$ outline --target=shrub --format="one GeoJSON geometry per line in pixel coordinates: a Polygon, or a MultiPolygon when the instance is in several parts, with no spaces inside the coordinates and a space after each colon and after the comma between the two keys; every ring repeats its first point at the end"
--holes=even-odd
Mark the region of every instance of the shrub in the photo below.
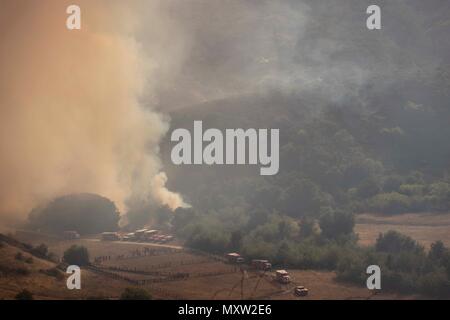
{"type": "Polygon", "coordinates": [[[23,252],[17,252],[16,256],[15,254],[15,259],[19,261],[22,261],[29,264],[33,263],[33,258],[31,257],[26,257],[21,253],[23,252]]]}
{"type": "Polygon", "coordinates": [[[41,245],[34,247],[35,248],[31,249],[31,253],[36,256],[43,258],[47,258],[48,252],[48,247],[44,244],[39,244],[41,245]]]}
{"type": "Polygon", "coordinates": [[[431,207],[436,210],[443,211],[450,209],[450,183],[438,182],[430,185],[430,190],[429,194],[426,198],[431,207]]]}
{"type": "Polygon", "coordinates": [[[401,234],[399,232],[390,230],[384,234],[380,234],[377,239],[375,247],[377,252],[398,253],[408,251],[423,252],[423,247],[419,246],[416,241],[409,237],[401,234]]]}
{"type": "Polygon", "coordinates": [[[446,255],[448,254],[448,250],[444,245],[442,241],[437,241],[433,243],[432,242],[430,249],[429,254],[428,252],[428,257],[433,260],[440,260],[445,259],[446,255]]]}
{"type": "Polygon", "coordinates": [[[342,258],[339,262],[337,268],[337,280],[350,282],[355,283],[363,286],[367,277],[365,273],[367,265],[362,258],[358,255],[349,255],[342,258]]]}
{"type": "Polygon", "coordinates": [[[59,269],[55,267],[56,268],[52,268],[45,270],[40,270],[40,272],[52,277],[56,278],[58,280],[62,280],[64,279],[64,275],[63,274],[59,269]]]}
{"type": "Polygon", "coordinates": [[[400,187],[399,192],[402,194],[410,196],[420,195],[424,195],[426,191],[426,186],[421,184],[402,184],[400,187]]]}
{"type": "Polygon", "coordinates": [[[394,271],[388,269],[382,271],[381,278],[382,288],[388,291],[393,291],[401,293],[411,293],[416,291],[416,287],[417,283],[415,278],[411,274],[394,271]]]}
{"type": "Polygon", "coordinates": [[[322,209],[322,214],[319,220],[319,224],[322,231],[322,235],[326,238],[335,239],[341,236],[351,234],[353,230],[355,222],[354,221],[354,214],[342,211],[335,211],[329,208],[325,210],[322,209]]]}
{"type": "Polygon", "coordinates": [[[189,247],[215,253],[222,253],[226,251],[229,246],[230,240],[230,236],[222,231],[218,230],[208,230],[204,228],[197,228],[197,232],[192,233],[188,239],[186,243],[189,247]]]}
{"type": "Polygon", "coordinates": [[[446,275],[445,272],[440,271],[431,272],[426,274],[418,279],[418,288],[421,293],[434,297],[439,298],[448,298],[450,295],[450,284],[446,275]]]}
{"type": "Polygon", "coordinates": [[[308,217],[304,217],[301,221],[300,228],[300,236],[303,238],[307,238],[311,236],[315,235],[316,231],[316,224],[314,219],[308,217]]]}
{"type": "Polygon", "coordinates": [[[372,179],[368,179],[363,182],[363,183],[359,185],[356,191],[356,195],[360,198],[365,199],[373,196],[379,193],[381,189],[376,181],[372,179]]]}
{"type": "Polygon", "coordinates": [[[89,255],[88,251],[86,247],[82,246],[73,245],[68,249],[64,252],[63,260],[67,263],[73,265],[82,266],[89,265],[89,255]]]}
{"type": "Polygon", "coordinates": [[[11,275],[25,276],[30,274],[30,270],[26,268],[22,267],[16,267],[14,268],[2,265],[0,265],[0,275],[6,275],[4,276],[11,275]]]}
{"type": "Polygon", "coordinates": [[[391,192],[398,191],[403,182],[403,180],[400,176],[396,175],[392,175],[392,176],[387,177],[385,181],[384,180],[383,188],[384,192],[390,193],[391,192]]]}
{"type": "Polygon", "coordinates": [[[114,203],[108,199],[94,194],[72,194],[55,199],[46,206],[41,208],[36,208],[30,213],[29,218],[30,226],[36,229],[40,229],[47,232],[58,233],[68,230],[76,230],[81,234],[90,234],[99,233],[105,231],[113,231],[117,230],[120,217],[118,210],[114,203]]]}
{"type": "Polygon", "coordinates": [[[403,213],[409,210],[410,206],[410,201],[409,197],[396,192],[386,193],[379,194],[370,199],[368,203],[369,206],[372,211],[385,213],[388,214],[392,214],[403,213]]]}
{"type": "Polygon", "coordinates": [[[16,301],[17,300],[33,300],[33,294],[29,291],[27,289],[25,289],[21,291],[15,296],[16,301]]]}
{"type": "Polygon", "coordinates": [[[139,288],[126,288],[122,294],[121,295],[120,300],[151,300],[152,298],[151,294],[147,291],[145,289],[139,288]]]}

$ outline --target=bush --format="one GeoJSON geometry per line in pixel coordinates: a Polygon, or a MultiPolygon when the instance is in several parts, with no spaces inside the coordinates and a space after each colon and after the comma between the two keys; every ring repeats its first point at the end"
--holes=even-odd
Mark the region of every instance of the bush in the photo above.
{"type": "Polygon", "coordinates": [[[34,247],[36,248],[31,249],[31,253],[36,256],[43,258],[47,258],[48,254],[48,247],[44,244],[39,244],[41,245],[34,247]]]}
{"type": "Polygon", "coordinates": [[[9,275],[26,276],[30,274],[30,270],[24,267],[15,267],[15,268],[2,265],[0,265],[0,275],[5,275],[5,276],[9,275]]]}
{"type": "Polygon", "coordinates": [[[139,288],[126,288],[122,294],[121,295],[120,300],[151,300],[152,298],[151,294],[147,291],[145,289],[139,288]]]}
{"type": "Polygon", "coordinates": [[[64,275],[63,274],[59,269],[55,267],[56,268],[52,268],[45,270],[40,270],[40,272],[52,277],[53,277],[60,281],[64,279],[64,275]]]}
{"type": "Polygon", "coordinates": [[[396,175],[393,175],[386,178],[383,185],[383,191],[389,193],[396,191],[399,191],[399,189],[403,182],[403,180],[400,176],[396,175]]]}
{"type": "Polygon", "coordinates": [[[31,264],[33,263],[33,259],[30,255],[30,257],[26,257],[20,252],[19,252],[15,255],[15,259],[19,261],[24,261],[26,263],[31,264]]]}
{"type": "Polygon", "coordinates": [[[409,293],[416,292],[417,281],[411,274],[394,271],[388,269],[382,271],[382,278],[381,282],[382,284],[382,288],[387,291],[392,291],[407,294],[405,293],[409,293]]]}
{"type": "Polygon", "coordinates": [[[425,194],[426,190],[426,186],[421,184],[402,184],[400,187],[399,191],[400,193],[405,195],[412,196],[418,195],[421,196],[425,194]]]}
{"type": "Polygon", "coordinates": [[[113,231],[117,230],[120,217],[118,210],[113,202],[106,198],[93,194],[74,194],[58,198],[49,203],[46,207],[33,209],[29,216],[29,220],[31,227],[48,232],[57,233],[61,233],[67,230],[75,230],[82,234],[93,234],[108,231],[113,231]]]}
{"type": "Polygon", "coordinates": [[[308,217],[304,217],[301,221],[300,228],[300,236],[303,238],[307,238],[315,235],[316,233],[316,223],[314,219],[308,217]]]}
{"type": "Polygon", "coordinates": [[[322,214],[319,220],[319,224],[322,231],[322,235],[326,238],[333,239],[337,239],[338,237],[351,234],[353,230],[355,222],[354,221],[354,214],[342,211],[335,211],[330,208],[322,209],[322,214]]]}
{"type": "Polygon", "coordinates": [[[88,251],[86,247],[82,246],[73,245],[68,249],[64,252],[63,260],[67,263],[71,265],[83,266],[88,265],[89,265],[89,255],[88,251]]]}
{"type": "Polygon", "coordinates": [[[426,198],[431,207],[435,210],[442,211],[447,211],[450,207],[450,183],[438,182],[430,185],[430,192],[426,198]]]}
{"type": "Polygon", "coordinates": [[[367,277],[365,273],[367,266],[363,259],[359,256],[355,255],[353,256],[349,256],[345,257],[339,261],[337,268],[337,280],[350,282],[355,283],[363,286],[367,277]]]}
{"type": "Polygon", "coordinates": [[[444,245],[442,241],[437,241],[433,243],[432,242],[428,256],[431,260],[441,260],[445,259],[447,254],[448,254],[448,250],[444,245]]]}
{"type": "Polygon", "coordinates": [[[376,181],[372,179],[368,179],[361,183],[356,190],[356,195],[360,198],[365,199],[374,196],[379,193],[381,189],[377,182],[376,181]]]}
{"type": "Polygon", "coordinates": [[[403,213],[408,211],[410,207],[410,201],[409,197],[396,192],[386,193],[379,194],[370,199],[368,203],[369,207],[372,211],[385,213],[388,214],[392,214],[403,213]]]}
{"type": "Polygon", "coordinates": [[[33,300],[33,294],[29,291],[26,289],[24,289],[15,296],[15,299],[18,300],[33,300]]]}
{"type": "Polygon", "coordinates": [[[375,247],[378,252],[396,253],[409,252],[423,252],[423,247],[419,246],[416,241],[409,237],[401,234],[399,232],[390,230],[384,234],[380,234],[377,239],[375,247]]]}
{"type": "Polygon", "coordinates": [[[226,251],[229,247],[230,241],[230,235],[227,234],[220,230],[216,230],[210,229],[208,230],[203,227],[196,227],[196,232],[193,232],[189,237],[186,243],[188,247],[215,253],[222,253],[226,251]]]}
{"type": "Polygon", "coordinates": [[[446,275],[445,272],[437,271],[428,273],[418,279],[418,288],[421,293],[434,297],[439,298],[448,298],[450,295],[450,284],[446,275]]]}

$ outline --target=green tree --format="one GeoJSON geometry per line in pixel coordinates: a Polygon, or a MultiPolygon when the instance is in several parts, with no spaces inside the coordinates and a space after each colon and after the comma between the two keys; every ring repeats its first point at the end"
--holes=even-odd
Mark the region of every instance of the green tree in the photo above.
{"type": "Polygon", "coordinates": [[[443,242],[439,240],[431,244],[430,250],[428,254],[428,257],[433,260],[440,260],[444,259],[447,253],[448,253],[448,249],[444,246],[443,242]]]}
{"type": "Polygon", "coordinates": [[[331,208],[323,208],[321,216],[319,220],[319,224],[322,234],[325,238],[336,239],[340,236],[344,235],[348,235],[352,233],[355,223],[354,218],[354,214],[340,210],[334,210],[331,208]]]}
{"type": "Polygon", "coordinates": [[[55,233],[61,233],[68,230],[74,230],[82,234],[92,234],[107,231],[113,231],[117,230],[120,217],[118,210],[113,202],[106,198],[93,194],[75,194],[61,197],[54,200],[44,207],[33,209],[29,216],[30,224],[32,228],[55,233]]]}
{"type": "Polygon", "coordinates": [[[73,265],[82,266],[89,265],[89,255],[87,247],[74,245],[67,249],[64,253],[63,260],[67,263],[73,265]]]}
{"type": "Polygon", "coordinates": [[[314,235],[315,231],[315,220],[312,218],[308,217],[304,217],[301,221],[300,228],[300,235],[302,238],[306,238],[311,236],[314,235]]]}
{"type": "Polygon", "coordinates": [[[423,247],[419,246],[415,240],[396,231],[391,230],[383,234],[381,233],[377,239],[375,247],[377,251],[382,252],[392,253],[413,252],[423,252],[423,247]]]}

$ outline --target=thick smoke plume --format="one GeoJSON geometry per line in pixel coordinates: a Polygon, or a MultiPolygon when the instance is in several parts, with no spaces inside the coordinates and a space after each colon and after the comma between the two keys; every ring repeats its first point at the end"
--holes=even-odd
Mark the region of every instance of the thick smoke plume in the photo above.
{"type": "Polygon", "coordinates": [[[140,18],[132,14],[137,11],[126,7],[125,1],[76,1],[82,7],[82,30],[70,31],[65,28],[67,6],[72,2],[48,0],[34,1],[0,1],[0,120],[0,218],[25,216],[33,206],[63,194],[83,192],[95,193],[108,197],[116,203],[122,212],[126,209],[125,204],[137,199],[166,205],[173,209],[185,205],[182,197],[165,189],[165,173],[160,173],[161,165],[158,155],[158,143],[168,129],[168,124],[161,115],[151,110],[147,103],[143,106],[143,99],[151,95],[151,83],[155,62],[143,55],[141,46],[133,37],[140,18]]]}
{"type": "Polygon", "coordinates": [[[366,90],[379,93],[395,84],[417,79],[423,82],[433,81],[436,69],[449,64],[448,15],[450,3],[442,0],[381,0],[383,29],[379,32],[370,32],[365,28],[366,7],[374,2],[367,0],[318,1],[314,0],[191,0],[79,0],[75,2],[82,8],[82,31],[69,31],[65,29],[66,9],[74,1],[58,0],[0,0],[0,214],[4,217],[26,212],[35,204],[59,195],[74,192],[94,192],[112,198],[123,210],[136,204],[141,208],[149,201],[173,208],[184,205],[182,198],[164,188],[165,179],[158,156],[158,143],[168,129],[168,124],[160,114],[150,111],[174,109],[232,96],[277,92],[314,92],[338,105],[345,105],[348,100],[357,100],[361,106],[366,106],[366,90]]]}

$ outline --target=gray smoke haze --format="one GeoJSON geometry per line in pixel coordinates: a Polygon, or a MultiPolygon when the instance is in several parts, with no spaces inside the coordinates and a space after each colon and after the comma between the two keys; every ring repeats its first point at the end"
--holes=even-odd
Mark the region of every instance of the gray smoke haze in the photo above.
{"type": "MultiPolygon", "coordinates": [[[[168,206],[172,209],[186,205],[180,195],[170,192],[165,186],[166,180],[159,157],[159,142],[168,129],[168,123],[162,115],[153,111],[151,103],[143,105],[141,100],[152,92],[152,83],[156,79],[153,73],[154,58],[146,56],[135,36],[137,25],[142,22],[137,5],[128,6],[122,1],[77,1],[82,9],[82,31],[68,31],[65,26],[67,7],[72,1],[0,1],[0,71],[0,212],[1,218],[23,218],[34,206],[58,196],[71,193],[96,193],[113,200],[122,212],[135,202],[168,206]]],[[[148,17],[152,22],[155,32],[165,29],[162,15],[157,12],[148,17]]]]}
{"type": "Polygon", "coordinates": [[[172,108],[241,94],[264,92],[271,88],[288,91],[316,90],[333,101],[338,101],[346,96],[357,96],[360,88],[370,85],[380,92],[394,83],[417,77],[432,77],[436,67],[445,61],[450,48],[448,36],[449,27],[450,3],[444,0],[425,1],[411,0],[387,1],[381,0],[376,3],[381,6],[383,30],[370,32],[366,27],[366,9],[374,1],[349,0],[327,1],[301,0],[267,1],[222,1],[218,0],[204,1],[169,1],[160,2],[173,24],[171,44],[179,46],[177,65],[176,72],[169,72],[157,86],[158,102],[161,108],[172,108]]]}
{"type": "Polygon", "coordinates": [[[185,205],[181,196],[170,192],[165,186],[167,179],[158,155],[160,141],[168,129],[168,121],[162,114],[169,110],[220,98],[278,90],[299,92],[313,90],[333,101],[339,101],[345,97],[359,97],[359,89],[369,86],[380,92],[394,83],[416,78],[432,78],[437,67],[449,63],[450,42],[448,37],[450,3],[446,0],[421,1],[417,0],[377,1],[382,9],[383,30],[372,32],[366,29],[366,8],[372,1],[348,0],[335,1],[297,0],[144,0],[120,1],[88,0],[76,1],[82,7],[83,31],[70,34],[65,28],[65,8],[73,1],[51,1],[0,0],[0,153],[0,212],[1,216],[25,214],[35,204],[59,195],[74,192],[93,192],[109,197],[124,210],[134,202],[153,201],[174,208],[185,205]]]}

